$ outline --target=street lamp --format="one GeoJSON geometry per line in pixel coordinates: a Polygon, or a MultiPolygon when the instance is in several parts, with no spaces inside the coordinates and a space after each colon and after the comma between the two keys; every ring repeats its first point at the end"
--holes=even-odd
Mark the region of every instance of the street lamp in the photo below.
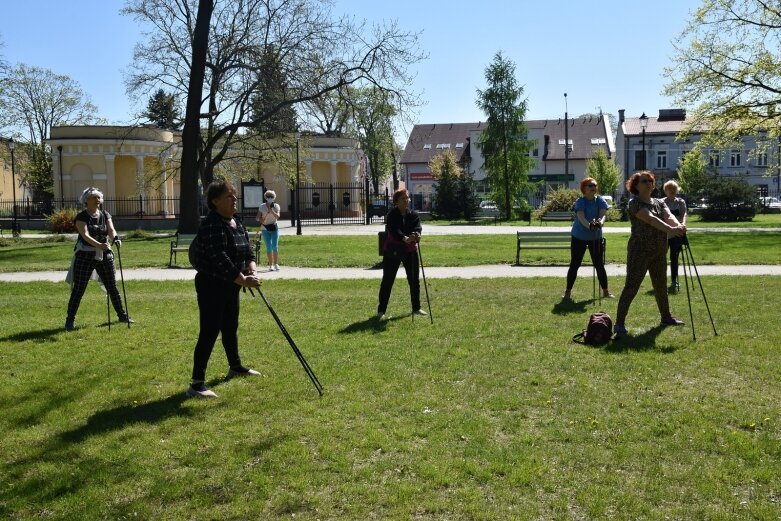
{"type": "Polygon", "coordinates": [[[63,167],[62,163],[63,155],[63,146],[58,144],[57,148],[59,155],[59,159],[58,163],[59,165],[60,183],[61,205],[61,209],[64,209],[64,202],[63,179],[63,167]]]}
{"type": "Polygon", "coordinates": [[[8,141],[8,145],[11,155],[12,184],[12,199],[13,197],[12,205],[13,209],[12,228],[12,235],[17,238],[20,234],[20,230],[17,221],[17,211],[15,189],[16,184],[15,181],[15,157],[14,153],[15,147],[15,142],[11,137],[8,141]]]}
{"type": "Polygon", "coordinates": [[[642,170],[646,170],[646,159],[645,140],[646,126],[647,128],[648,118],[644,112],[639,119],[642,132],[642,170]]]}
{"type": "Polygon", "coordinates": [[[296,235],[302,235],[300,209],[300,174],[299,151],[300,133],[296,132],[294,136],[296,141],[296,181],[295,202],[296,224],[296,235]]]}

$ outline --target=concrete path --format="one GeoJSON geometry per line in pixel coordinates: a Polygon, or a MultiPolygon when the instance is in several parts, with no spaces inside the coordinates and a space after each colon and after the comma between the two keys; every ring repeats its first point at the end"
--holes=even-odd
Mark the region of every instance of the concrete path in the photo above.
{"type": "MultiPolygon", "coordinates": [[[[533,266],[485,265],[466,267],[425,267],[426,277],[431,279],[448,278],[472,279],[477,278],[505,278],[566,277],[567,266],[533,266]]],[[[275,279],[293,280],[381,279],[382,269],[350,268],[304,268],[282,266],[279,272],[260,271],[261,278],[265,281],[271,281],[275,279]]],[[[697,266],[700,276],[720,275],[725,276],[751,276],[766,275],[781,276],[781,265],[736,265],[732,266],[697,266]]],[[[178,268],[124,269],[124,280],[192,280],[195,274],[195,270],[178,268]]],[[[0,282],[26,282],[39,281],[60,282],[65,280],[66,271],[0,273],[0,282]]],[[[625,276],[625,264],[611,264],[606,266],[608,276],[625,276]]],[[[582,267],[579,271],[579,277],[591,277],[592,267],[582,267]]]]}

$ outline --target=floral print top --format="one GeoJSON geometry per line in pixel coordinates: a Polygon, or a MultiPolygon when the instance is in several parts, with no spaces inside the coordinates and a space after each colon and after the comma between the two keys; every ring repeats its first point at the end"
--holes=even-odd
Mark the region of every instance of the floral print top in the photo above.
{"type": "Polygon", "coordinates": [[[657,254],[666,255],[667,243],[667,233],[657,229],[636,217],[637,212],[644,208],[648,210],[652,215],[664,221],[670,214],[669,210],[663,200],[652,198],[649,204],[636,197],[629,202],[628,209],[631,225],[631,235],[628,244],[628,249],[635,251],[639,251],[648,254],[657,254]]]}

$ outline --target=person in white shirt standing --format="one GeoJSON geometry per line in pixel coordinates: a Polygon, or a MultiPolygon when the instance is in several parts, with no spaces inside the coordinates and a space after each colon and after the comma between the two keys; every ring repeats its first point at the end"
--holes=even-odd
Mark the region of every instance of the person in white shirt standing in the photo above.
{"type": "Polygon", "coordinates": [[[280,206],[275,203],[276,196],[275,192],[271,190],[267,190],[264,195],[265,203],[261,205],[257,214],[256,219],[261,225],[261,232],[267,255],[269,271],[279,271],[280,269],[278,262],[278,250],[279,230],[277,222],[280,217],[280,206]]]}

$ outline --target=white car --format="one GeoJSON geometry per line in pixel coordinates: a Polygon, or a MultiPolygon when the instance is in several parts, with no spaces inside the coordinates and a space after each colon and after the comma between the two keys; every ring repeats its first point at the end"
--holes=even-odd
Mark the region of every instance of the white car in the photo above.
{"type": "Polygon", "coordinates": [[[479,207],[482,209],[497,209],[496,203],[492,201],[488,200],[485,200],[480,202],[479,207]]]}
{"type": "Polygon", "coordinates": [[[769,196],[767,197],[762,197],[761,199],[762,205],[768,208],[781,209],[781,202],[778,197],[773,197],[769,196]]]}
{"type": "Polygon", "coordinates": [[[601,195],[602,199],[607,203],[608,209],[612,208],[614,204],[613,197],[608,195],[601,195]]]}

